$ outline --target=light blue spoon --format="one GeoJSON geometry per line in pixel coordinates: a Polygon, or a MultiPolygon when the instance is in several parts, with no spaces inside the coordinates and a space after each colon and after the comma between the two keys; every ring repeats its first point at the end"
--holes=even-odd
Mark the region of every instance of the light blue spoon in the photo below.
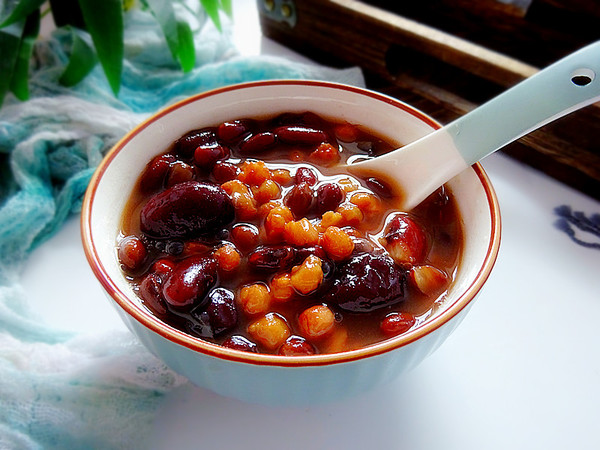
{"type": "Polygon", "coordinates": [[[416,141],[380,157],[352,164],[349,168],[354,172],[363,175],[377,173],[382,174],[384,179],[393,180],[403,194],[402,209],[408,210],[412,209],[443,184],[468,167],[488,155],[534,130],[569,113],[600,100],[600,40],[558,61],[453,122],[416,141]]]}

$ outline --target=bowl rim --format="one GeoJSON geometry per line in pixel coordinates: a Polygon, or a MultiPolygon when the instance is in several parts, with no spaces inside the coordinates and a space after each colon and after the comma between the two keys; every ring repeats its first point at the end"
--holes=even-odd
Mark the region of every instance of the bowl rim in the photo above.
{"type": "Polygon", "coordinates": [[[226,360],[257,365],[291,367],[320,366],[351,362],[383,354],[405,346],[432,333],[457,315],[473,301],[487,280],[497,259],[501,234],[501,221],[498,201],[493,187],[487,175],[479,163],[474,164],[472,168],[482,184],[490,212],[490,232],[491,236],[483,263],[473,281],[455,301],[439,315],[427,320],[418,327],[404,334],[373,344],[361,348],[338,353],[289,357],[287,356],[245,352],[224,347],[196,338],[168,325],[134,302],[114,283],[104,267],[96,249],[92,235],[91,224],[91,212],[99,183],[111,162],[130,141],[147,127],[172,111],[207,97],[251,87],[278,86],[304,86],[321,87],[344,90],[368,96],[392,105],[407,112],[436,129],[442,127],[439,123],[419,110],[399,100],[381,93],[358,87],[326,81],[306,80],[267,80],[249,82],[226,86],[197,94],[170,105],[143,121],[124,136],[110,149],[93,174],[86,191],[82,205],[80,227],[85,256],[94,274],[106,292],[118,306],[132,318],[148,329],[170,341],[202,354],[226,360]]]}

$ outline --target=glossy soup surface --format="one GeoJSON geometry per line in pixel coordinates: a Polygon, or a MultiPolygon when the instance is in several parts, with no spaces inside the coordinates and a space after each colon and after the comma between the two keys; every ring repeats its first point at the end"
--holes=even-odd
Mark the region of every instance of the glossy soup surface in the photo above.
{"type": "Polygon", "coordinates": [[[462,230],[453,199],[443,187],[408,214],[396,209],[397,199],[391,189],[375,177],[360,179],[349,172],[345,163],[391,151],[395,146],[358,126],[306,113],[256,119],[244,118],[189,132],[147,165],[139,179],[124,211],[117,252],[123,271],[136,290],[142,303],[163,321],[191,335],[235,349],[292,356],[337,352],[362,347],[409,331],[427,319],[442,300],[459,263],[462,244],[462,230]]]}

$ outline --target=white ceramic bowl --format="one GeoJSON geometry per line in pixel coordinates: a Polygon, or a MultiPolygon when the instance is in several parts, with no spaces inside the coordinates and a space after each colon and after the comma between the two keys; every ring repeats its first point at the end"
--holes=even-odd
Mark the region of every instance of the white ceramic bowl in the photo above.
{"type": "Polygon", "coordinates": [[[152,157],[164,151],[173,141],[190,130],[242,117],[257,117],[286,112],[312,111],[318,114],[365,125],[369,129],[398,143],[408,143],[440,127],[435,121],[411,107],[390,97],[359,88],[323,82],[297,81],[268,81],[232,86],[201,94],[178,103],[156,114],[128,134],[111,150],[94,175],[85,198],[82,213],[82,232],[84,249],[91,268],[127,325],[146,347],[173,369],[197,385],[226,396],[263,404],[302,405],[325,402],[353,395],[385,382],[414,367],[437,348],[459,324],[485,283],[496,260],[500,239],[500,214],[495,193],[483,169],[477,164],[451,180],[447,185],[456,197],[464,228],[465,240],[461,263],[443,306],[426,322],[405,334],[365,348],[341,353],[295,357],[246,353],[214,345],[186,334],[162,322],[141,305],[119,267],[115,250],[121,216],[127,199],[142,169],[152,157]]]}

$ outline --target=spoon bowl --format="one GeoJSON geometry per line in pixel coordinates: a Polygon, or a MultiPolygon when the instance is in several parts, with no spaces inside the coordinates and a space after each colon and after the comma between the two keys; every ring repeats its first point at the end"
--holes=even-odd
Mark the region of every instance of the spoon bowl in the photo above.
{"type": "Polygon", "coordinates": [[[439,187],[465,169],[488,155],[534,130],[567,114],[600,100],[600,40],[558,61],[453,122],[416,141],[384,155],[352,164],[350,170],[361,176],[376,174],[401,192],[402,210],[411,210],[439,187]]]}

